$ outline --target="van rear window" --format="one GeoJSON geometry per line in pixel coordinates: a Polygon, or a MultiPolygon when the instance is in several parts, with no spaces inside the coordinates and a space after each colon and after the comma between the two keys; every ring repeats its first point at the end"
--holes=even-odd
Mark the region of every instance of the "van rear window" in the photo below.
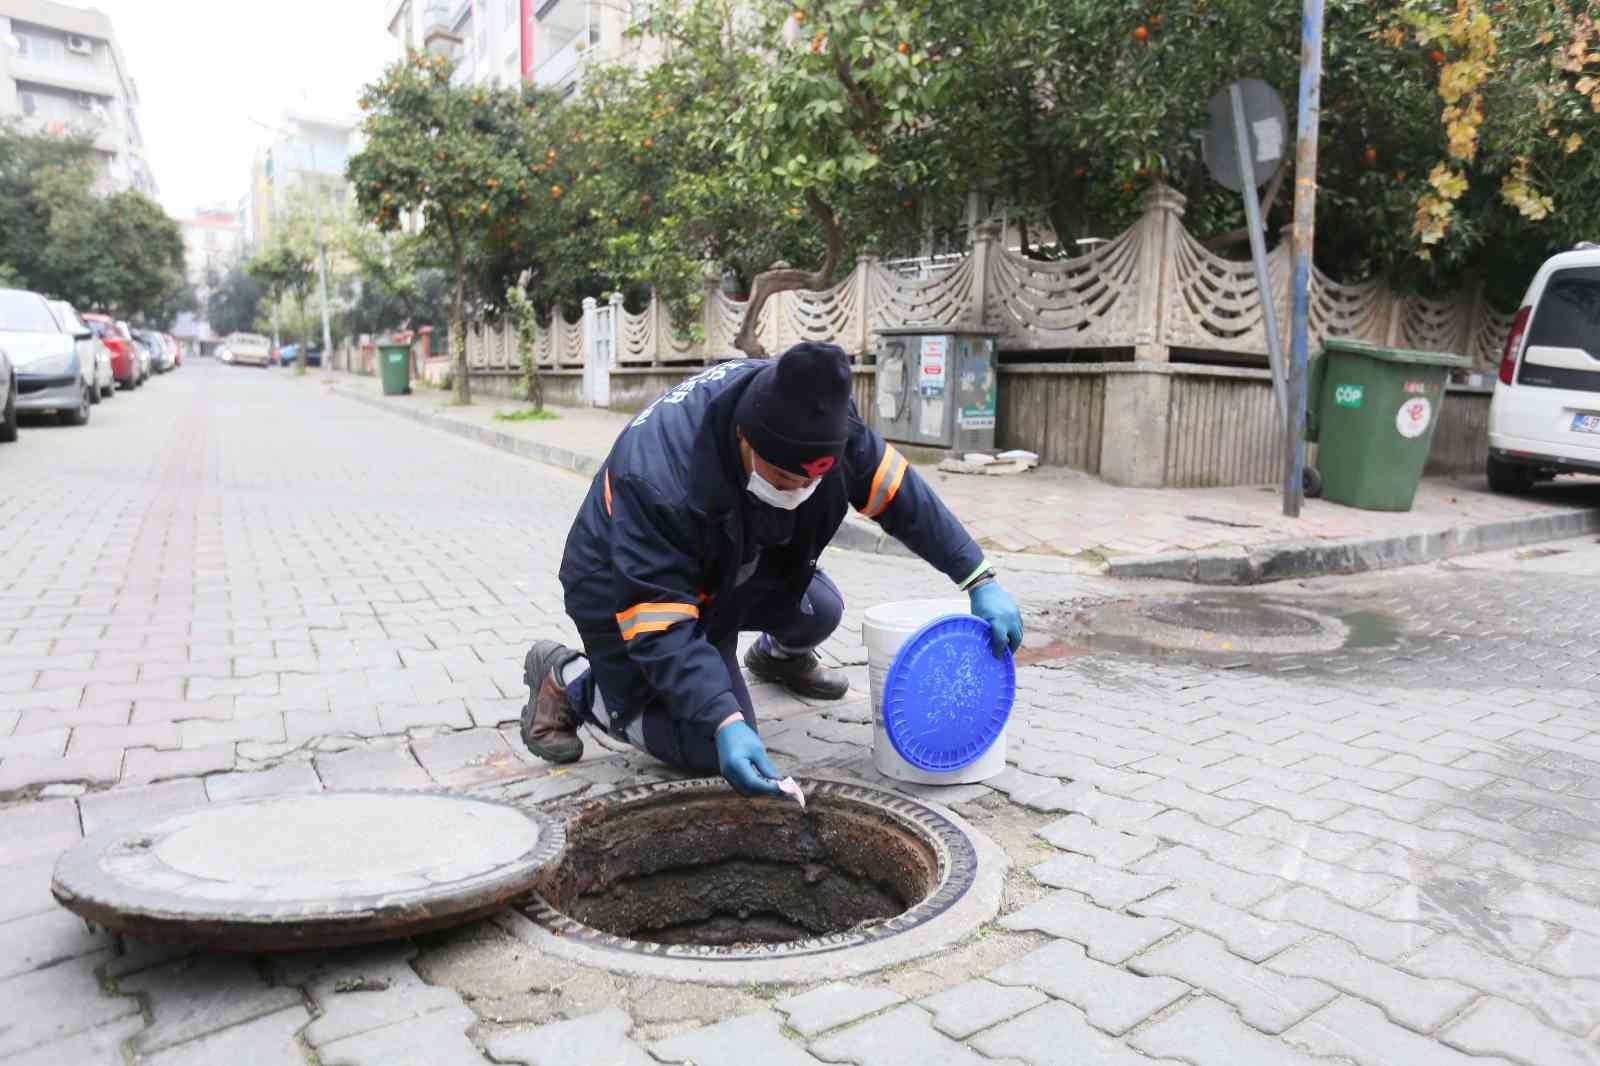
{"type": "Polygon", "coordinates": [[[1600,267],[1578,267],[1556,271],[1549,279],[1533,315],[1527,341],[1528,345],[1581,349],[1593,358],[1600,359],[1600,267]]]}

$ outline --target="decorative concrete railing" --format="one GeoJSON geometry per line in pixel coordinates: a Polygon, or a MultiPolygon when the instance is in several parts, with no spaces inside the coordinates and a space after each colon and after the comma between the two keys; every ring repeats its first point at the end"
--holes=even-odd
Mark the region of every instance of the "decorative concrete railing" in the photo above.
{"type": "MultiPolygon", "coordinates": [[[[999,331],[1002,351],[1132,349],[1137,361],[1167,361],[1175,349],[1263,357],[1267,352],[1261,298],[1252,265],[1207,251],[1182,225],[1184,199],[1174,191],[1159,186],[1146,194],[1144,215],[1131,229],[1086,255],[1053,262],[1036,261],[1002,247],[998,226],[980,226],[975,246],[959,265],[930,280],[907,279],[868,254],[837,284],[823,292],[782,292],[768,301],[758,318],[758,337],[775,354],[803,339],[839,343],[859,361],[869,361],[875,329],[916,324],[979,325],[999,331]]],[[[1467,354],[1484,369],[1495,364],[1511,318],[1489,308],[1477,293],[1446,301],[1399,295],[1377,280],[1344,285],[1314,270],[1310,324],[1312,347],[1328,336],[1344,336],[1401,347],[1467,354]]],[[[675,333],[665,308],[655,298],[638,314],[626,309],[617,295],[607,307],[586,299],[580,321],[569,322],[559,313],[539,332],[537,350],[541,366],[579,368],[587,361],[615,368],[697,365],[738,355],[732,346],[746,305],[723,294],[709,270],[701,321],[704,340],[695,344],[675,333]]],[[[477,326],[469,331],[468,364],[476,370],[514,369],[520,364],[510,323],[477,326]]],[[[1282,240],[1269,254],[1270,293],[1285,331],[1290,320],[1290,247],[1282,240]]]]}

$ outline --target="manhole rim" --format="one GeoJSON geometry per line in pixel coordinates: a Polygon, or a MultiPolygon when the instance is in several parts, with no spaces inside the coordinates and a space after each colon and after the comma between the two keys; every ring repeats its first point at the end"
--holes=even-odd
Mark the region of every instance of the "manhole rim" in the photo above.
{"type": "Polygon", "coordinates": [[[337,899],[300,898],[267,902],[235,899],[206,901],[214,908],[174,906],[183,899],[173,894],[113,880],[99,866],[110,847],[151,834],[188,814],[221,811],[304,795],[285,794],[243,798],[171,812],[146,825],[121,825],[89,835],[60,856],[52,871],[51,894],[60,906],[110,931],[156,942],[181,943],[216,950],[271,951],[371,943],[458,925],[495,910],[525,894],[532,879],[567,851],[565,822],[536,807],[447,789],[346,789],[303,794],[328,796],[433,797],[483,804],[512,811],[534,824],[538,834],[533,846],[514,859],[451,884],[458,890],[449,897],[440,897],[438,884],[416,889],[354,895],[337,899]]]}
{"type": "MultiPolygon", "coordinates": [[[[940,865],[939,882],[926,898],[899,915],[867,930],[739,949],[633,941],[586,925],[556,910],[536,889],[491,919],[511,934],[557,957],[613,972],[734,986],[751,982],[787,984],[868,973],[940,950],[971,934],[998,914],[1003,880],[1011,864],[1003,849],[950,809],[848,778],[812,776],[801,781],[808,795],[831,795],[862,803],[897,819],[930,845],[940,865]]],[[[620,806],[659,798],[664,793],[681,792],[693,795],[732,794],[720,778],[694,778],[631,786],[602,795],[545,808],[548,813],[575,817],[600,805],[620,806]]]]}

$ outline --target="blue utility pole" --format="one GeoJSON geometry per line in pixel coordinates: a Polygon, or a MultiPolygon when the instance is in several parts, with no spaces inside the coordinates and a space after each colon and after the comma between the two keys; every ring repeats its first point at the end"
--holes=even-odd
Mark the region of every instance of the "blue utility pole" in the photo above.
{"type": "Polygon", "coordinates": [[[1297,116],[1297,144],[1293,228],[1291,357],[1288,380],[1288,415],[1286,422],[1285,477],[1283,488],[1283,513],[1291,518],[1300,516],[1305,450],[1304,439],[1308,352],[1309,289],[1312,261],[1317,183],[1317,159],[1324,10],[1323,0],[1304,0],[1297,116]]]}

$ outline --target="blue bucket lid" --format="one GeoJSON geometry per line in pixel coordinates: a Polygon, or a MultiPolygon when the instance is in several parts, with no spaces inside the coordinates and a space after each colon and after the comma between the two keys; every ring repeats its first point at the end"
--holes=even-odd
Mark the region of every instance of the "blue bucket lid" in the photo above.
{"type": "Polygon", "coordinates": [[[1009,649],[1000,659],[993,654],[989,624],[969,614],[952,614],[930,621],[904,642],[888,669],[882,694],[882,713],[885,730],[898,756],[915,768],[932,773],[957,771],[977,760],[1002,733],[1015,698],[1015,666],[1009,649]]]}

